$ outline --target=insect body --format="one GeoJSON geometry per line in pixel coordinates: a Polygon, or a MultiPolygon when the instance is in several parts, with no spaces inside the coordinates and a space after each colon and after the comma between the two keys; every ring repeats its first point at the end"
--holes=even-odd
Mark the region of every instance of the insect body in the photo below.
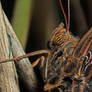
{"type": "MultiPolygon", "coordinates": [[[[92,92],[92,29],[90,29],[81,39],[78,43],[77,39],[68,34],[69,37],[72,38],[71,40],[67,39],[66,43],[65,41],[63,46],[63,44],[60,44],[60,46],[54,45],[54,47],[50,52],[51,52],[50,56],[48,58],[47,65],[45,69],[46,69],[45,73],[46,73],[45,77],[45,81],[46,83],[44,88],[46,89],[44,90],[53,90],[51,89],[57,88],[59,90],[63,90],[60,92],[92,92]]],[[[58,38],[55,43],[54,41],[55,39],[56,38],[58,37],[54,36],[55,38],[50,42],[53,43],[53,41],[55,45],[56,42],[57,44],[58,38]]],[[[64,38],[59,38],[62,39],[59,41],[63,43],[62,40],[64,38]]],[[[62,36],[64,37],[66,35],[62,36]]],[[[61,35],[60,37],[62,37],[61,35]]],[[[52,45],[51,47],[53,47],[52,45]]],[[[58,30],[57,31],[58,33],[58,30]]]]}
{"type": "MultiPolygon", "coordinates": [[[[66,58],[69,58],[67,57],[72,56],[72,53],[78,42],[79,41],[68,32],[66,32],[66,30],[62,27],[64,26],[60,25],[59,26],[56,30],[54,34],[52,36],[49,43],[50,51],[49,49],[50,53],[46,62],[45,66],[45,70],[44,79],[46,83],[44,88],[46,89],[44,90],[50,90],[57,87],[61,85],[64,81],[63,79],[68,76],[71,75],[72,75],[72,70],[71,73],[66,73],[64,72],[66,64],[68,61],[66,58]]],[[[67,70],[66,70],[67,72],[69,71],[67,70]]],[[[43,67],[44,69],[44,66],[43,67]]]]}
{"type": "Polygon", "coordinates": [[[61,72],[63,76],[62,79],[63,77],[63,83],[62,81],[61,86],[58,87],[60,91],[60,87],[61,88],[63,92],[92,92],[92,29],[90,29],[82,38],[78,43],[76,46],[77,47],[73,49],[72,56],[69,56],[65,59],[64,64],[65,62],[63,69],[61,66],[61,71],[63,72],[61,72]]]}

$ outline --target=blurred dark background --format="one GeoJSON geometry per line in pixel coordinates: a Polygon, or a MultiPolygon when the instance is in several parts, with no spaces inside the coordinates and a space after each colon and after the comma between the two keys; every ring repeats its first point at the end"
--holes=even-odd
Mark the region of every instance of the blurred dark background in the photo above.
{"type": "MultiPolygon", "coordinates": [[[[15,31],[18,35],[18,36],[20,40],[23,45],[23,46],[27,53],[28,52],[35,50],[42,49],[43,49],[47,47],[46,45],[47,41],[49,38],[52,32],[57,26],[58,25],[62,22],[65,24],[64,18],[61,10],[59,4],[58,0],[30,0],[30,2],[29,7],[27,4],[26,6],[25,0],[24,0],[24,4],[20,2],[17,0],[0,0],[2,1],[2,5],[5,12],[12,25],[14,26],[15,31]],[[17,17],[19,16],[23,16],[22,13],[24,12],[26,12],[21,10],[21,6],[22,7],[26,8],[24,7],[28,6],[29,10],[25,17],[26,17],[26,20],[28,16],[28,22],[26,30],[19,30],[19,28],[17,33],[16,26],[18,25],[21,29],[22,28],[24,24],[25,26],[25,21],[20,24],[17,17]],[[22,36],[18,34],[22,33],[21,34],[24,32],[22,31],[26,31],[27,36],[23,35],[23,37],[19,37],[22,36]],[[20,5],[18,8],[18,1],[20,5]],[[26,42],[22,40],[25,39],[26,39],[26,42]],[[19,13],[21,15],[19,15],[15,13],[19,13]],[[21,13],[18,12],[19,9],[21,13]],[[30,14],[30,18],[29,16],[30,14]],[[17,22],[17,25],[16,24],[17,22]]],[[[91,27],[92,23],[91,19],[92,20],[91,16],[92,14],[91,10],[92,6],[92,0],[71,0],[71,18],[70,31],[72,31],[75,35],[80,36],[84,34],[84,33],[91,27]]],[[[63,5],[66,13],[67,15],[67,0],[62,0],[63,5]]],[[[28,10],[27,8],[26,10],[28,10]]]]}
{"type": "MultiPolygon", "coordinates": [[[[60,7],[58,0],[1,0],[2,4],[2,6],[5,12],[13,27],[19,39],[23,46],[23,47],[27,53],[33,51],[41,49],[47,49],[47,42],[49,39],[51,34],[56,27],[62,22],[65,24],[64,18],[61,10],[60,7]]],[[[87,32],[92,25],[92,0],[71,0],[71,18],[70,31],[76,36],[80,37],[86,32],[87,32]]],[[[62,0],[62,2],[67,16],[67,0],[62,0]]]]}

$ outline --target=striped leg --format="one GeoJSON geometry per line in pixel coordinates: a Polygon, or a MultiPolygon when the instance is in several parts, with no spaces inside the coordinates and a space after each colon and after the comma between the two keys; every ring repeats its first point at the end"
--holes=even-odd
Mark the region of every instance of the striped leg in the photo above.
{"type": "Polygon", "coordinates": [[[41,67],[43,67],[45,59],[45,56],[42,56],[39,58],[34,62],[33,61],[32,67],[36,67],[34,66],[38,65],[39,62],[41,62],[40,68],[41,67]]]}

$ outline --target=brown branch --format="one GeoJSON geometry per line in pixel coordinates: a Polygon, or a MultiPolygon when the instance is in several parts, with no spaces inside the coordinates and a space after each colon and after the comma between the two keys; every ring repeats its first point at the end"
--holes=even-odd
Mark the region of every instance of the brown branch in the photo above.
{"type": "MultiPolygon", "coordinates": [[[[18,77],[16,71],[15,65],[14,62],[8,62],[10,63],[0,64],[0,92],[21,92],[19,90],[18,81],[18,77]]],[[[0,59],[3,58],[3,59],[8,58],[10,57],[8,57],[9,51],[9,44],[8,37],[6,32],[6,28],[3,17],[3,13],[1,5],[1,2],[0,4],[0,59]]],[[[12,59],[12,54],[10,56],[12,59]]]]}
{"type": "MultiPolygon", "coordinates": [[[[16,62],[18,74],[20,78],[24,84],[27,89],[31,92],[33,92],[37,91],[37,87],[38,87],[37,83],[37,79],[31,64],[29,60],[28,59],[28,58],[24,59],[19,62],[16,62]]],[[[3,11],[4,15],[4,18],[6,26],[6,28],[8,32],[8,33],[13,40],[11,41],[12,43],[13,57],[16,58],[17,57],[25,54],[25,52],[24,52],[22,47],[17,37],[16,36],[16,35],[13,30],[13,29],[6,16],[4,12],[3,11]]]]}

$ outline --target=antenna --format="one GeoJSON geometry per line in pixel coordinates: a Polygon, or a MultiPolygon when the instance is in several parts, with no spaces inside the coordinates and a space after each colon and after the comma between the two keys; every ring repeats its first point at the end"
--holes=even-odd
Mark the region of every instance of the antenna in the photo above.
{"type": "Polygon", "coordinates": [[[66,31],[68,31],[70,26],[70,0],[68,0],[68,22],[67,24],[67,19],[66,14],[64,10],[63,5],[61,1],[62,0],[59,0],[60,6],[64,16],[66,28],[66,31]]]}
{"type": "Polygon", "coordinates": [[[70,27],[70,0],[68,0],[68,31],[70,27]]]}

